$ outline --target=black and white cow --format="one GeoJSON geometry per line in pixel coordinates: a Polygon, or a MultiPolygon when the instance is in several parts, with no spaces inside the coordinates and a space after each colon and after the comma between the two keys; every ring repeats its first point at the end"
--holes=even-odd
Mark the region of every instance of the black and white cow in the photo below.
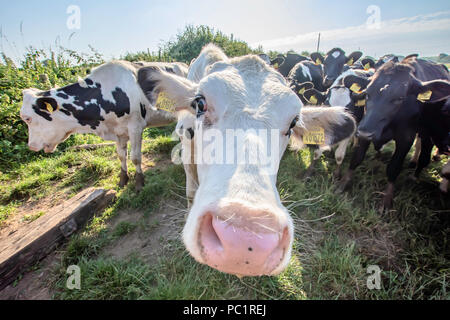
{"type": "MultiPolygon", "coordinates": [[[[450,77],[448,71],[440,65],[421,59],[417,59],[417,55],[412,55],[407,57],[400,63],[389,61],[379,68],[371,78],[348,76],[344,79],[345,86],[366,99],[366,113],[361,122],[357,132],[358,142],[351,160],[350,167],[342,182],[342,189],[348,185],[356,168],[363,160],[371,141],[377,149],[393,139],[396,144],[395,151],[387,167],[388,184],[385,193],[381,209],[386,210],[391,209],[393,204],[394,183],[401,170],[404,159],[409,151],[417,132],[423,136],[422,147],[415,175],[417,176],[420,172],[430,161],[430,156],[432,145],[430,137],[430,128],[434,126],[427,125],[424,116],[428,113],[432,114],[439,113],[450,94],[450,77]]],[[[444,127],[439,135],[445,137],[449,130],[444,127]]],[[[435,116],[430,116],[435,122],[440,120],[435,116]]]]}
{"type": "Polygon", "coordinates": [[[386,54],[378,59],[374,66],[374,67],[376,70],[378,69],[384,64],[390,61],[391,61],[395,63],[399,62],[399,57],[393,54],[386,54]]]}
{"type": "MultiPolygon", "coordinates": [[[[45,91],[34,89],[27,89],[23,91],[23,105],[20,112],[21,118],[28,124],[29,141],[28,145],[31,150],[38,151],[43,149],[46,153],[53,152],[59,143],[64,142],[72,133],[93,133],[107,140],[116,141],[118,155],[121,162],[120,186],[123,187],[128,182],[127,165],[127,142],[131,140],[131,159],[136,167],[136,189],[140,190],[144,184],[144,177],[141,167],[141,153],[142,133],[145,127],[163,126],[175,122],[175,116],[163,110],[159,110],[154,107],[156,95],[148,95],[149,91],[153,92],[153,88],[147,87],[143,89],[139,86],[137,74],[141,64],[132,63],[125,61],[114,61],[102,65],[94,69],[88,77],[70,85],[45,91]]],[[[168,69],[168,64],[151,63],[146,65],[157,65],[168,69]]],[[[172,68],[166,71],[173,72],[172,68]]]]}
{"type": "Polygon", "coordinates": [[[271,61],[271,65],[280,72],[283,76],[283,77],[287,77],[292,68],[298,63],[302,61],[310,61],[310,58],[305,56],[293,53],[287,53],[287,55],[285,56],[280,54],[276,58],[271,61]]]}
{"type": "MultiPolygon", "coordinates": [[[[312,84],[306,90],[302,90],[302,95],[307,102],[319,105],[337,107],[342,106],[346,108],[353,116],[356,122],[359,123],[364,115],[365,98],[361,98],[344,86],[343,79],[348,75],[356,75],[366,77],[370,77],[374,73],[371,71],[366,71],[354,69],[349,69],[339,76],[332,85],[326,92],[321,92],[314,88],[312,88],[312,84]]],[[[340,141],[335,151],[335,158],[337,165],[334,175],[335,179],[341,176],[341,165],[345,157],[347,148],[352,137],[351,135],[347,138],[340,141]]],[[[311,163],[310,170],[308,170],[309,176],[312,172],[314,163],[322,155],[323,151],[329,150],[331,146],[322,146],[314,151],[314,157],[311,163]]],[[[305,88],[308,83],[304,83],[301,87],[305,88]]]]}
{"type": "Polygon", "coordinates": [[[188,72],[192,75],[204,75],[200,78],[185,79],[155,67],[142,68],[138,71],[141,86],[163,91],[177,103],[177,110],[182,113],[177,128],[184,129],[184,140],[191,143],[182,145],[183,162],[195,168],[195,174],[186,172],[186,178],[197,180],[187,184],[187,196],[194,196],[183,232],[183,241],[190,254],[198,261],[226,273],[251,276],[278,274],[286,268],[291,258],[294,229],[292,220],[287,210],[282,204],[276,185],[277,172],[281,158],[291,139],[293,148],[303,147],[304,138],[313,127],[321,128],[326,143],[331,144],[336,142],[354,120],[343,108],[302,108],[302,104],[295,93],[287,87],[284,77],[256,55],[229,58],[218,48],[212,44],[205,46],[188,72]],[[266,152],[271,149],[269,159],[266,152]]]}
{"type": "Polygon", "coordinates": [[[324,58],[319,52],[312,53],[310,56],[313,61],[318,64],[320,63],[323,64],[324,73],[323,84],[324,89],[329,88],[341,73],[342,73],[352,66],[363,54],[359,51],[352,52],[347,58],[344,51],[340,48],[334,48],[328,52],[324,58]]]}
{"type": "Polygon", "coordinates": [[[289,73],[287,77],[288,82],[290,87],[297,93],[302,102],[307,103],[316,104],[312,101],[308,101],[304,100],[303,94],[305,89],[309,89],[309,85],[305,87],[304,83],[311,83],[316,90],[320,91],[324,91],[323,83],[323,66],[320,64],[316,64],[311,61],[301,61],[294,66],[289,73]]]}

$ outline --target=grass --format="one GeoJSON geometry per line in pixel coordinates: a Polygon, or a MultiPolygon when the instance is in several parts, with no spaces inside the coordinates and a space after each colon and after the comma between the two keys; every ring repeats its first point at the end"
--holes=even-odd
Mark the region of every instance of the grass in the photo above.
{"type": "MultiPolygon", "coordinates": [[[[366,160],[357,171],[353,187],[347,194],[336,193],[333,179],[334,161],[330,158],[323,157],[317,166],[315,178],[304,180],[297,176],[308,164],[309,150],[304,150],[298,153],[287,151],[283,158],[278,177],[278,188],[285,204],[290,206],[297,228],[293,257],[287,270],[277,277],[242,278],[226,275],[196,262],[189,256],[179,238],[161,238],[156,260],[151,262],[142,255],[138,249],[123,259],[114,258],[104,253],[107,247],[121,244],[126,234],[147,237],[161,226],[150,220],[164,203],[174,203],[184,196],[184,176],[183,167],[172,165],[158,167],[158,161],[167,160],[174,142],[161,135],[147,144],[146,154],[160,154],[155,166],[145,172],[146,186],[138,196],[131,185],[121,192],[117,202],[89,224],[83,232],[73,237],[63,250],[63,256],[51,282],[55,299],[449,299],[448,230],[448,199],[440,198],[436,189],[439,164],[434,163],[424,173],[419,183],[411,184],[407,178],[410,170],[405,169],[398,180],[394,212],[383,216],[377,213],[377,205],[381,197],[379,193],[385,183],[385,165],[393,148],[392,144],[385,149],[381,160],[374,159],[374,152],[370,151],[366,160]],[[81,268],[82,290],[65,289],[66,267],[76,263],[81,268]],[[368,265],[378,265],[381,269],[381,290],[369,290],[366,286],[368,265]],[[128,209],[138,210],[142,216],[138,222],[122,222],[111,228],[110,220],[128,209]]],[[[181,217],[171,224],[175,232],[179,232],[183,224],[181,217]]],[[[109,182],[100,170],[96,184],[109,182]]],[[[113,174],[118,173],[118,168],[113,166],[113,174]]]]}
{"type": "MultiPolygon", "coordinates": [[[[412,170],[404,169],[396,184],[395,211],[385,216],[378,214],[377,208],[385,182],[385,166],[393,150],[392,143],[384,149],[381,159],[376,159],[372,149],[356,173],[353,186],[347,193],[340,194],[335,192],[336,183],[332,177],[335,164],[330,156],[324,156],[316,166],[316,176],[307,180],[298,176],[309,164],[309,150],[296,153],[287,150],[283,158],[278,176],[278,189],[285,204],[290,208],[297,229],[292,260],[287,270],[277,277],[246,278],[240,279],[219,272],[196,262],[189,256],[179,238],[162,235],[156,250],[157,259],[149,261],[138,247],[124,258],[118,259],[106,254],[107,248],[121,245],[125,236],[138,236],[145,239],[158,230],[164,223],[150,219],[166,204],[175,204],[183,201],[185,178],[182,166],[170,164],[170,152],[177,142],[170,138],[171,128],[147,130],[143,152],[151,164],[145,173],[145,188],[137,195],[132,180],[124,190],[116,189],[120,167],[114,147],[106,147],[91,151],[68,150],[27,162],[0,177],[4,192],[0,196],[0,222],[5,223],[25,201],[42,199],[63,192],[70,196],[88,186],[115,188],[118,192],[118,201],[99,216],[95,217],[83,231],[72,237],[62,251],[61,262],[50,280],[55,299],[446,299],[450,298],[448,252],[449,221],[448,216],[449,199],[439,196],[437,188],[441,163],[432,163],[416,184],[407,179],[412,170]],[[79,265],[82,272],[82,289],[73,291],[65,288],[66,270],[71,263],[79,265]],[[369,290],[366,285],[368,265],[377,265],[381,268],[382,290],[369,290]],[[140,216],[138,221],[123,221],[112,227],[111,220],[129,210],[136,210],[140,216]]],[[[172,233],[179,234],[183,225],[183,219],[182,214],[170,221],[172,233]]],[[[24,221],[31,221],[43,213],[25,217],[24,221]]],[[[348,166],[348,158],[343,166],[348,166]]]]}

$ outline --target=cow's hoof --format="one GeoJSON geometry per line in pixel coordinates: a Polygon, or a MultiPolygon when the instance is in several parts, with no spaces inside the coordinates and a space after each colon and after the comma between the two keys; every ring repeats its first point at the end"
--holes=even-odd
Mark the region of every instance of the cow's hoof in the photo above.
{"type": "Polygon", "coordinates": [[[407,180],[411,182],[417,183],[418,181],[418,177],[417,177],[413,174],[411,174],[407,176],[407,180]]]}
{"type": "Polygon", "coordinates": [[[338,167],[334,170],[333,175],[334,180],[338,180],[341,179],[341,172],[340,167],[338,167]]]}
{"type": "Polygon", "coordinates": [[[408,168],[412,169],[416,168],[417,164],[416,162],[412,161],[410,161],[408,165],[408,168]]]}
{"type": "Polygon", "coordinates": [[[122,188],[128,183],[129,178],[127,172],[123,170],[121,170],[120,176],[119,187],[122,188]]]}
{"type": "Polygon", "coordinates": [[[434,162],[438,162],[441,161],[441,156],[437,154],[433,155],[432,159],[434,162]]]}
{"type": "Polygon", "coordinates": [[[140,192],[142,189],[144,185],[144,177],[143,173],[136,173],[135,178],[135,187],[137,192],[140,192]]]}
{"type": "Polygon", "coordinates": [[[393,196],[388,194],[384,196],[381,204],[379,209],[379,213],[381,214],[385,214],[392,210],[393,206],[393,196]]]}

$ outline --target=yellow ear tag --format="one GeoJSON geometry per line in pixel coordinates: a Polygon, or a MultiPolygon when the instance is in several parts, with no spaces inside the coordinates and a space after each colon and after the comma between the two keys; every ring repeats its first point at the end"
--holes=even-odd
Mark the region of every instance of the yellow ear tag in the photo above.
{"type": "Polygon", "coordinates": [[[314,105],[316,105],[318,101],[316,97],[314,96],[316,95],[312,95],[309,100],[310,103],[314,105]]]}
{"type": "Polygon", "coordinates": [[[304,132],[306,133],[303,136],[303,142],[304,144],[315,145],[321,145],[325,143],[325,135],[324,128],[318,127],[314,127],[309,130],[304,132]]]}
{"type": "Polygon", "coordinates": [[[353,83],[350,87],[349,89],[353,92],[358,93],[362,92],[360,91],[361,89],[360,85],[357,83],[353,83]]]}
{"type": "Polygon", "coordinates": [[[366,106],[365,105],[365,99],[361,99],[363,100],[358,100],[355,104],[355,106],[360,107],[366,106]]]}
{"type": "Polygon", "coordinates": [[[278,69],[279,66],[278,63],[276,63],[272,66],[276,69],[278,69]]]}
{"type": "Polygon", "coordinates": [[[47,102],[44,102],[44,103],[46,106],[47,111],[50,113],[52,113],[54,110],[51,104],[47,102]]]}
{"type": "Polygon", "coordinates": [[[370,64],[368,63],[367,62],[364,66],[364,70],[369,70],[370,68],[370,64]]]}
{"type": "Polygon", "coordinates": [[[430,100],[432,93],[432,92],[433,91],[429,90],[423,93],[418,94],[417,99],[422,102],[426,102],[426,101],[430,100]]]}
{"type": "Polygon", "coordinates": [[[299,94],[302,94],[303,95],[306,90],[306,88],[304,87],[299,90],[299,94]]]}
{"type": "Polygon", "coordinates": [[[316,65],[320,65],[321,63],[321,61],[318,57],[315,62],[316,65]]]}
{"type": "Polygon", "coordinates": [[[354,61],[353,56],[348,62],[347,64],[350,66],[353,65],[354,61]]]}

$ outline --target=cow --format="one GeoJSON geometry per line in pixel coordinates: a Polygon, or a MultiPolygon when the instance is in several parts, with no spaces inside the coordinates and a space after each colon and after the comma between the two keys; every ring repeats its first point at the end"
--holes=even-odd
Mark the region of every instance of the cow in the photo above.
{"type": "Polygon", "coordinates": [[[393,54],[386,54],[378,59],[374,66],[375,70],[379,69],[382,65],[390,61],[396,63],[400,61],[398,56],[397,56],[393,54]]]}
{"type": "Polygon", "coordinates": [[[263,53],[257,55],[265,62],[269,65],[271,64],[271,62],[270,58],[267,54],[263,53]]]}
{"type": "Polygon", "coordinates": [[[308,57],[301,55],[293,53],[287,53],[286,56],[279,54],[275,59],[271,60],[271,65],[275,67],[283,76],[283,77],[287,77],[292,68],[299,62],[304,61],[308,61],[312,60],[308,57]]]}
{"type": "MultiPolygon", "coordinates": [[[[138,83],[137,73],[141,65],[124,61],[113,61],[95,68],[89,76],[67,86],[44,91],[32,88],[23,91],[23,104],[20,111],[21,118],[28,126],[29,141],[28,145],[30,149],[37,152],[43,149],[47,153],[54,152],[58,144],[66,140],[73,133],[93,133],[107,140],[115,141],[117,145],[117,151],[121,164],[121,169],[119,186],[123,187],[128,183],[127,162],[127,149],[128,139],[131,143],[131,159],[136,168],[135,182],[137,191],[141,190],[144,184],[144,177],[141,166],[141,153],[142,133],[145,127],[165,126],[175,121],[175,116],[169,112],[155,108],[156,97],[146,94],[138,83]]],[[[151,63],[147,65],[158,65],[168,67],[164,64],[151,63]]],[[[170,73],[174,70],[165,69],[170,73]]]]}
{"type": "MultiPolygon", "coordinates": [[[[393,208],[394,183],[401,170],[403,162],[412,145],[417,132],[423,136],[422,147],[415,174],[416,178],[420,172],[430,161],[430,154],[432,146],[430,136],[430,128],[423,120],[424,114],[439,112],[450,94],[450,77],[448,71],[440,65],[422,59],[418,59],[416,55],[410,55],[400,62],[388,61],[379,68],[371,78],[360,77],[351,75],[344,78],[344,85],[366,100],[366,113],[357,129],[358,144],[354,150],[349,169],[342,181],[341,190],[349,185],[355,169],[363,160],[371,141],[377,149],[390,141],[395,140],[395,151],[387,167],[388,182],[380,209],[381,213],[393,208]]],[[[433,120],[439,120],[435,116],[433,120]]]]}
{"type": "Polygon", "coordinates": [[[311,61],[306,60],[298,63],[292,68],[287,77],[288,82],[291,88],[299,95],[300,99],[303,99],[303,95],[304,83],[312,83],[314,88],[319,91],[324,91],[323,83],[323,68],[321,64],[318,65],[311,61]]]}
{"type": "MultiPolygon", "coordinates": [[[[310,103],[312,102],[316,105],[333,106],[331,107],[344,106],[352,114],[357,124],[360,122],[364,114],[365,99],[359,99],[356,95],[343,85],[343,79],[348,75],[358,75],[368,77],[374,74],[370,71],[366,71],[354,69],[349,69],[338,77],[330,88],[325,92],[321,92],[314,88],[310,88],[302,92],[303,99],[310,103]]],[[[346,151],[352,136],[350,136],[346,139],[341,140],[337,146],[335,153],[335,158],[337,165],[333,175],[336,178],[340,178],[341,174],[341,166],[345,157],[346,151]]],[[[310,166],[307,171],[306,176],[313,174],[314,162],[322,155],[323,151],[329,150],[331,146],[327,146],[323,145],[314,151],[314,158],[310,166]]],[[[304,83],[302,87],[306,87],[308,83],[304,83]]]]}
{"type": "Polygon", "coordinates": [[[323,64],[324,76],[323,81],[323,85],[324,89],[329,88],[341,73],[345,71],[357,61],[363,54],[359,51],[352,52],[347,58],[344,51],[340,48],[333,48],[323,57],[319,52],[315,52],[310,55],[312,61],[318,64],[323,64]]]}
{"type": "Polygon", "coordinates": [[[168,72],[170,72],[180,76],[187,77],[189,67],[185,63],[179,62],[155,62],[139,61],[137,62],[133,62],[133,65],[139,68],[141,67],[148,66],[156,66],[156,65],[163,68],[168,72]]]}
{"type": "Polygon", "coordinates": [[[190,150],[183,149],[183,161],[191,161],[194,157],[197,180],[190,185],[196,187],[194,198],[183,231],[183,241],[190,254],[199,262],[226,273],[243,276],[275,275],[284,270],[288,264],[291,256],[294,230],[292,219],[283,205],[276,187],[276,177],[281,158],[290,140],[294,149],[300,147],[311,126],[321,126],[324,139],[331,145],[346,130],[352,118],[343,108],[302,108],[302,104],[297,96],[286,84],[285,78],[256,55],[229,58],[216,46],[210,44],[203,48],[193,67],[204,70],[192,70],[192,74],[203,74],[203,78],[193,81],[174,75],[156,67],[143,68],[139,70],[140,85],[163,91],[176,102],[178,112],[183,112],[183,122],[188,112],[194,116],[187,123],[194,118],[193,130],[189,135],[195,155],[186,155],[190,150]],[[249,161],[248,159],[267,159],[265,150],[271,150],[268,165],[263,161],[249,161]],[[227,159],[226,163],[220,160],[220,155],[227,159]],[[248,160],[237,161],[237,157],[248,160]],[[268,130],[271,134],[263,135],[268,130]]]}

